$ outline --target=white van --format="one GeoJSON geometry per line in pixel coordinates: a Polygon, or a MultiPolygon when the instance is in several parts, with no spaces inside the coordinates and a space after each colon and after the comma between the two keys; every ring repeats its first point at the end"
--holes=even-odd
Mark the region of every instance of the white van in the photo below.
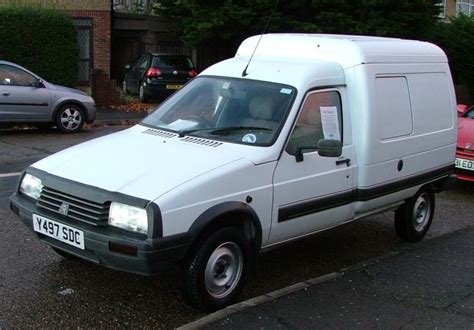
{"type": "Polygon", "coordinates": [[[425,42],[360,36],[270,34],[248,38],[242,43],[235,57],[208,68],[165,102],[138,125],[123,131],[75,146],[39,161],[26,169],[17,191],[11,197],[11,208],[34,233],[61,255],[78,257],[115,269],[146,275],[153,274],[170,264],[179,263],[183,268],[186,295],[193,306],[207,310],[220,308],[234,301],[255,265],[260,251],[379,212],[395,210],[395,227],[398,235],[409,242],[423,239],[430,226],[434,214],[435,193],[451,182],[456,146],[456,102],[446,55],[437,47],[425,42]]]}

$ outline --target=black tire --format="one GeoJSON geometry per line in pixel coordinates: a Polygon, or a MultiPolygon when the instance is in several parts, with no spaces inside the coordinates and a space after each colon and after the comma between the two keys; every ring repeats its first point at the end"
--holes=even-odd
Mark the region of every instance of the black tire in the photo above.
{"type": "Polygon", "coordinates": [[[148,102],[148,98],[145,94],[145,90],[144,89],[145,87],[143,83],[140,83],[139,88],[139,99],[141,103],[146,103],[148,102]]]}
{"type": "Polygon", "coordinates": [[[201,310],[209,312],[223,308],[234,302],[242,290],[249,272],[251,253],[251,245],[249,240],[245,236],[241,229],[237,227],[224,227],[216,230],[199,242],[196,249],[190,257],[185,266],[185,272],[184,285],[185,295],[189,303],[194,307],[201,310]]]}
{"type": "Polygon", "coordinates": [[[403,205],[399,207],[395,213],[395,227],[397,235],[405,241],[414,242],[420,241],[425,236],[429,229],[434,215],[435,201],[434,193],[429,188],[421,188],[414,196],[409,199],[407,199],[403,205]]]}
{"type": "Polygon", "coordinates": [[[61,132],[66,133],[75,133],[81,130],[85,122],[85,118],[83,110],[78,106],[74,104],[66,104],[61,107],[58,112],[55,119],[55,125],[61,132]]]}
{"type": "Polygon", "coordinates": [[[74,261],[80,260],[79,258],[60,249],[54,248],[56,247],[51,247],[53,250],[55,252],[62,257],[71,260],[76,260],[74,261]]]}

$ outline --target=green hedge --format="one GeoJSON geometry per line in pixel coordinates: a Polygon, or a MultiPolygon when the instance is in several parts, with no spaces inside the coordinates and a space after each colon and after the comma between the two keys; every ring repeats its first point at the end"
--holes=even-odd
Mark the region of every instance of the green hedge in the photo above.
{"type": "Polygon", "coordinates": [[[76,31],[72,19],[60,11],[34,6],[0,6],[0,59],[10,61],[21,65],[41,76],[48,81],[58,84],[73,86],[77,83],[78,72],[79,54],[76,31]]]}
{"type": "Polygon", "coordinates": [[[451,18],[449,23],[444,23],[440,22],[435,29],[432,41],[444,50],[448,57],[453,77],[456,84],[466,85],[469,89],[472,97],[474,97],[474,15],[469,16],[463,15],[451,18]]]}

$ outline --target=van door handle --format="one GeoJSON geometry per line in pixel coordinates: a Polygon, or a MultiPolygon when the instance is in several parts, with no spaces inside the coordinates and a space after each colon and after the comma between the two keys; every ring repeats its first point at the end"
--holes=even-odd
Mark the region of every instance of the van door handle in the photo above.
{"type": "Polygon", "coordinates": [[[336,160],[336,165],[340,165],[345,163],[349,168],[350,164],[350,159],[344,159],[340,160],[336,160]]]}
{"type": "Polygon", "coordinates": [[[3,92],[2,95],[4,96],[8,96],[11,94],[8,92],[3,92]]]}

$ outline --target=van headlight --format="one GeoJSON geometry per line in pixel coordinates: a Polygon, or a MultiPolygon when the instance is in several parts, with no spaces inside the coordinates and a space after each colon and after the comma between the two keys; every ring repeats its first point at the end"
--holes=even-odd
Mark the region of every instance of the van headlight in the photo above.
{"type": "Polygon", "coordinates": [[[145,209],[132,206],[116,202],[112,202],[110,207],[108,223],[109,225],[140,233],[147,234],[148,230],[148,222],[147,213],[145,209]]]}
{"type": "Polygon", "coordinates": [[[42,189],[43,188],[42,181],[38,178],[32,175],[27,173],[23,177],[21,182],[19,191],[23,194],[24,194],[36,200],[39,199],[42,189]]]}

